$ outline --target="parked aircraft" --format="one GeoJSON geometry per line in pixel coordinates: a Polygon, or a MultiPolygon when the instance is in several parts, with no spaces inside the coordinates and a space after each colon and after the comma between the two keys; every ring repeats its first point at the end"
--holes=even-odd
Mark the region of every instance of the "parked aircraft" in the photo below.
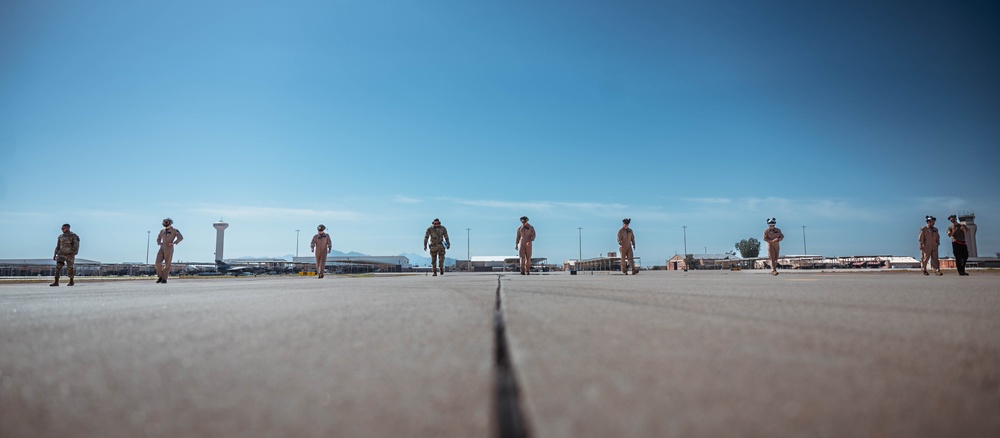
{"type": "Polygon", "coordinates": [[[259,266],[233,266],[220,260],[216,260],[217,271],[221,274],[230,274],[236,276],[243,274],[260,274],[268,272],[267,268],[259,266]]]}
{"type": "Polygon", "coordinates": [[[261,266],[234,266],[217,259],[213,265],[209,263],[188,263],[186,268],[184,269],[185,273],[192,275],[208,276],[213,275],[225,275],[229,274],[234,276],[265,273],[269,270],[261,266]]]}

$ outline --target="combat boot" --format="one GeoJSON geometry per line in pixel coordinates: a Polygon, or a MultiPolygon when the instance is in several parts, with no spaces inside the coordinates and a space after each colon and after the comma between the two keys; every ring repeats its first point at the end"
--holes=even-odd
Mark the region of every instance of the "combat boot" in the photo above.
{"type": "Polygon", "coordinates": [[[71,276],[69,283],[68,282],[67,286],[73,286],[75,285],[73,276],[72,278],[71,276]]]}
{"type": "Polygon", "coordinates": [[[59,277],[55,277],[55,279],[53,283],[48,286],[59,286],[59,277]]]}

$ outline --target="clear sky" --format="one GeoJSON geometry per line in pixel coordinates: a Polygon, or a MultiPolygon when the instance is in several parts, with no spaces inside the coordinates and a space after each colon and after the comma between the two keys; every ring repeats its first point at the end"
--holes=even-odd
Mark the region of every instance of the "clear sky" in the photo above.
{"type": "Polygon", "coordinates": [[[303,256],[319,222],[329,226],[337,250],[379,255],[422,252],[423,230],[438,216],[452,234],[452,258],[464,259],[469,231],[471,255],[513,255],[517,218],[527,214],[538,230],[535,254],[555,262],[578,257],[581,233],[584,258],[616,250],[615,236],[623,217],[630,217],[643,265],[661,264],[684,249],[684,229],[689,253],[724,253],[749,236],[760,239],[767,217],[775,216],[786,237],[782,253],[801,254],[803,225],[809,253],[831,256],[873,254],[918,255],[917,234],[926,214],[936,215],[943,229],[949,212],[976,211],[980,256],[1000,252],[1000,2],[940,1],[389,1],[9,1],[0,2],[0,258],[50,258],[61,223],[70,222],[83,241],[80,257],[104,262],[145,261],[147,230],[155,237],[162,217],[170,216],[187,239],[176,249],[175,260],[212,261],[216,221],[228,221],[226,257],[294,255],[297,228],[303,256]]]}

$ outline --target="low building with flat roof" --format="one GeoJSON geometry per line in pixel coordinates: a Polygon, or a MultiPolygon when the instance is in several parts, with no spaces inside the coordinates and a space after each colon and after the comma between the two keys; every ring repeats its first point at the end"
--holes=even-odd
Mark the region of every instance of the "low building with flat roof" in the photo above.
{"type": "MultiPolygon", "coordinates": [[[[404,256],[328,256],[326,263],[327,272],[332,269],[336,272],[352,273],[367,272],[398,272],[411,271],[412,269],[409,259],[404,256]]],[[[315,256],[308,256],[306,257],[294,257],[293,260],[296,265],[302,265],[306,267],[315,264],[315,256]]]]}
{"type": "MultiPolygon", "coordinates": [[[[55,273],[56,261],[51,259],[0,259],[0,276],[53,276],[55,273]]],[[[79,276],[86,276],[101,275],[101,268],[102,264],[100,262],[81,258],[75,258],[75,273],[79,276]]]]}
{"type": "MultiPolygon", "coordinates": [[[[569,269],[579,271],[621,271],[621,257],[610,256],[608,257],[600,257],[588,259],[568,261],[565,264],[569,269]]],[[[638,269],[642,266],[640,257],[633,257],[636,265],[633,269],[638,269]]]]}
{"type": "MultiPolygon", "coordinates": [[[[518,256],[473,256],[471,260],[456,260],[454,269],[473,272],[501,272],[505,271],[518,270],[520,260],[518,256]]],[[[548,258],[537,258],[531,258],[532,271],[548,270],[548,267],[544,265],[548,258]]]]}

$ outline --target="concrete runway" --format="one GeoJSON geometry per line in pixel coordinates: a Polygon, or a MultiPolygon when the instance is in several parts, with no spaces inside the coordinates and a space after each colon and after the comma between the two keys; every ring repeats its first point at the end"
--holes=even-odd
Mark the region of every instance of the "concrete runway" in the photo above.
{"type": "Polygon", "coordinates": [[[831,436],[1000,436],[1000,275],[976,272],[970,277],[927,277],[914,273],[786,273],[776,278],[753,271],[645,272],[637,276],[559,274],[524,276],[469,275],[376,277],[173,279],[165,286],[148,281],[81,282],[73,288],[31,284],[0,284],[0,437],[439,436],[501,436],[500,430],[510,430],[498,383],[497,345],[504,342],[520,397],[512,400],[530,434],[538,437],[679,436],[831,436]]]}

